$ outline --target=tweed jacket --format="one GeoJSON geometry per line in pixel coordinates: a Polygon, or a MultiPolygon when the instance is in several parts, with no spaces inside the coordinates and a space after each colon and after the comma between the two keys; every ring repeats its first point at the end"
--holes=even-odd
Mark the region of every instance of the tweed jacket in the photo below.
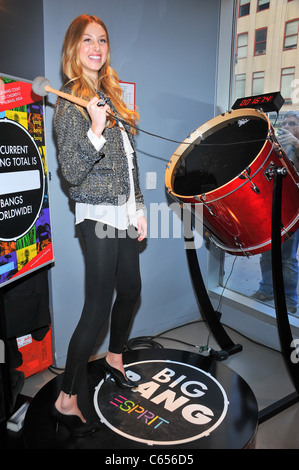
{"type": "MultiPolygon", "coordinates": [[[[87,135],[91,123],[90,119],[86,119],[74,104],[62,98],[58,98],[55,108],[54,119],[54,129],[56,133],[58,152],[58,160],[64,177],[70,185],[69,189],[70,197],[77,202],[93,204],[105,204],[118,205],[123,204],[128,201],[130,190],[128,164],[120,128],[117,124],[113,128],[106,127],[103,133],[106,143],[100,152],[96,150],[87,135]]],[[[129,126],[124,125],[134,150],[133,161],[134,167],[133,171],[136,205],[137,210],[144,208],[144,201],[140,189],[139,172],[133,136],[129,131],[129,126]]],[[[116,111],[110,100],[102,91],[98,96],[105,99],[113,112],[116,111]]],[[[69,87],[63,87],[63,91],[69,93],[69,87]]]]}

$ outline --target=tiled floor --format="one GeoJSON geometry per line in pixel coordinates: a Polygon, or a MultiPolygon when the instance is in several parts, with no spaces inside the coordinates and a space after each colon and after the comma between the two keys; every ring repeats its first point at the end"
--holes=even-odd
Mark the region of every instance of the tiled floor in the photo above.
{"type": "MultiPolygon", "coordinates": [[[[282,356],[279,352],[271,350],[253,342],[231,330],[227,329],[228,333],[234,342],[243,345],[243,350],[227,359],[223,364],[236,372],[246,381],[253,391],[258,403],[259,411],[293,393],[295,390],[286,370],[282,356]]],[[[299,402],[260,424],[257,434],[256,449],[299,449],[299,442],[298,424],[299,420],[299,402]]],[[[200,321],[195,323],[185,325],[153,339],[166,348],[194,351],[198,351],[198,347],[207,345],[215,350],[220,349],[206,328],[205,323],[200,321]]],[[[53,373],[48,370],[26,379],[22,392],[24,395],[33,397],[43,385],[54,377],[53,373]]]]}

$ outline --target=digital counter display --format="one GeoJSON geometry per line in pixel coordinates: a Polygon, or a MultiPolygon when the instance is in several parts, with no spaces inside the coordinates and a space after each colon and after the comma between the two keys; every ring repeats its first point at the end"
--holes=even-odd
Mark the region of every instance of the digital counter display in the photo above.
{"type": "Polygon", "coordinates": [[[254,108],[261,108],[265,112],[274,111],[278,112],[284,103],[284,100],[279,92],[273,92],[275,93],[264,94],[241,98],[237,99],[231,109],[254,108]]]}

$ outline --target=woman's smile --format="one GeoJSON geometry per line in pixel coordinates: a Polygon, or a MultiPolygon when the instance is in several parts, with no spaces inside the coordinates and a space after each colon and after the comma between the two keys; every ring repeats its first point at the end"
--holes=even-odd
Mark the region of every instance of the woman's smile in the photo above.
{"type": "Polygon", "coordinates": [[[106,62],[109,51],[108,48],[107,39],[105,31],[103,27],[96,23],[90,23],[86,28],[83,35],[79,51],[79,57],[82,65],[83,71],[88,77],[96,81],[98,72],[106,62]]]}

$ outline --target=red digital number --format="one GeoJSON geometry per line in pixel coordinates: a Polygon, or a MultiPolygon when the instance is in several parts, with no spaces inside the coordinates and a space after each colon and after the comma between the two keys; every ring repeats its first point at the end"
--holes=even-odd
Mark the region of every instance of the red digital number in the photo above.
{"type": "Polygon", "coordinates": [[[251,101],[251,99],[244,99],[240,104],[240,106],[247,106],[251,101]]]}
{"type": "Polygon", "coordinates": [[[268,95],[270,96],[266,96],[265,98],[267,102],[268,102],[272,101],[273,97],[273,95],[268,95]]]}
{"type": "Polygon", "coordinates": [[[261,98],[259,97],[255,98],[254,98],[252,102],[252,104],[258,104],[260,102],[261,98]]]}

